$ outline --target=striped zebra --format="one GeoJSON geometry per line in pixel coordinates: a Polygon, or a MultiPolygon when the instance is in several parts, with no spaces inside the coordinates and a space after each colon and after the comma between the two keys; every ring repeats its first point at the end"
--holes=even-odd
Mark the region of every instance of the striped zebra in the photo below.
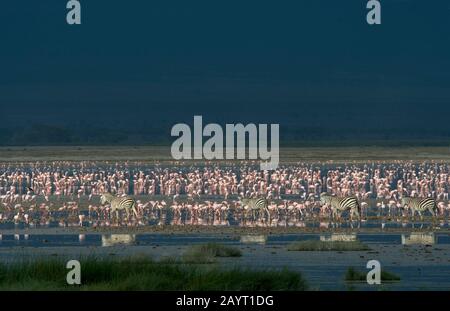
{"type": "Polygon", "coordinates": [[[419,198],[403,197],[401,200],[401,204],[404,209],[407,205],[412,212],[412,217],[416,216],[415,215],[416,210],[421,218],[422,216],[422,212],[426,211],[427,210],[433,215],[431,216],[435,216],[435,212],[436,210],[436,213],[438,208],[435,200],[431,198],[419,198]]]}
{"type": "Polygon", "coordinates": [[[348,210],[350,211],[350,219],[352,219],[355,214],[359,220],[361,217],[361,208],[356,197],[351,196],[347,197],[341,197],[333,196],[327,193],[322,193],[320,196],[320,201],[322,205],[328,204],[330,206],[333,218],[338,212],[342,212],[348,210]]]}
{"type": "Polygon", "coordinates": [[[266,213],[267,214],[269,223],[270,223],[270,213],[268,208],[269,204],[268,200],[264,198],[260,197],[261,198],[242,198],[240,199],[241,205],[244,209],[245,211],[245,207],[246,207],[251,210],[254,219],[255,213],[255,211],[261,212],[262,211],[266,213]]]}
{"type": "Polygon", "coordinates": [[[102,205],[109,203],[111,208],[111,213],[116,213],[116,217],[118,220],[119,216],[119,210],[125,209],[127,216],[128,219],[129,215],[129,210],[131,209],[137,218],[138,214],[136,208],[136,201],[133,199],[127,196],[123,197],[116,197],[108,193],[106,193],[101,196],[100,201],[102,205]]]}

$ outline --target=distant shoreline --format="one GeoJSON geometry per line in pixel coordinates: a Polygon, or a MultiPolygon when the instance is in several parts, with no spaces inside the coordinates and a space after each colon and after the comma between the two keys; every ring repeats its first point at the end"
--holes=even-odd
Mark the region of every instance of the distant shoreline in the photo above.
{"type": "MultiPolygon", "coordinates": [[[[210,163],[230,162],[237,163],[237,160],[193,161],[176,161],[172,159],[170,152],[170,146],[47,146],[15,147],[0,147],[0,163],[11,162],[61,161],[127,161],[150,162],[171,162],[179,164],[210,163]]],[[[280,147],[280,157],[281,163],[313,162],[328,162],[339,163],[385,161],[433,161],[450,162],[450,147],[437,146],[431,147],[380,147],[376,146],[348,147],[280,147]]]]}

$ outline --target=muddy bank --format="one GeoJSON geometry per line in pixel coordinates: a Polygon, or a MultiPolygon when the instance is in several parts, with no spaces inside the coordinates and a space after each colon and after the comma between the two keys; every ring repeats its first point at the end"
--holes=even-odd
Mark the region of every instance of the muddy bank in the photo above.
{"type": "Polygon", "coordinates": [[[173,225],[165,225],[163,226],[146,226],[124,227],[82,227],[78,226],[70,227],[62,227],[20,228],[2,229],[0,234],[92,234],[96,233],[135,234],[149,233],[172,234],[207,234],[228,235],[233,234],[237,235],[246,234],[263,234],[267,235],[276,234],[288,234],[303,233],[307,234],[322,233],[376,233],[380,234],[387,233],[431,232],[446,234],[450,234],[450,228],[442,228],[436,227],[432,229],[428,227],[420,228],[420,226],[413,228],[392,227],[381,230],[377,227],[369,228],[330,228],[308,227],[255,227],[219,226],[207,226],[185,225],[181,226],[173,225]]]}

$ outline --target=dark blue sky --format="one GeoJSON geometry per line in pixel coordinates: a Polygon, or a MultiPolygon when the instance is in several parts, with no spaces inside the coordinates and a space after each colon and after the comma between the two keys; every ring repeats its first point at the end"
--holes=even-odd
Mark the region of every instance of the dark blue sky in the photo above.
{"type": "Polygon", "coordinates": [[[0,127],[38,123],[76,125],[82,120],[88,124],[108,124],[129,127],[159,124],[169,131],[168,125],[192,119],[194,114],[203,114],[207,122],[232,122],[243,121],[279,123],[283,126],[306,126],[335,129],[343,128],[364,129],[396,128],[408,132],[412,125],[450,132],[448,117],[450,109],[450,2],[437,0],[430,2],[418,0],[382,0],[382,26],[368,26],[365,20],[367,0],[331,1],[327,0],[287,1],[204,1],[136,0],[128,1],[82,0],[82,26],[68,26],[65,21],[67,0],[15,1],[10,0],[0,3],[0,127]]]}

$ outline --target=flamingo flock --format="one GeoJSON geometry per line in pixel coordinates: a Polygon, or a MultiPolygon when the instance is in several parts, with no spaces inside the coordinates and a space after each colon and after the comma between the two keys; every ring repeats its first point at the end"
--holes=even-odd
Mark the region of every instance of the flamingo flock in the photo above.
{"type": "Polygon", "coordinates": [[[189,167],[151,165],[144,162],[126,163],[67,162],[35,163],[26,165],[8,164],[0,164],[0,201],[16,202],[35,200],[38,195],[47,201],[53,196],[60,198],[70,197],[79,199],[86,196],[90,198],[105,192],[120,195],[124,194],[135,195],[187,196],[194,199],[215,196],[223,197],[225,200],[234,195],[251,196],[263,196],[274,199],[280,199],[284,196],[295,196],[305,200],[310,196],[318,196],[322,191],[340,196],[355,195],[360,199],[369,198],[398,199],[403,196],[432,197],[438,200],[448,200],[450,184],[450,165],[445,163],[397,161],[392,163],[351,164],[338,166],[326,163],[285,165],[273,171],[261,171],[257,166],[245,165],[189,167]]]}

